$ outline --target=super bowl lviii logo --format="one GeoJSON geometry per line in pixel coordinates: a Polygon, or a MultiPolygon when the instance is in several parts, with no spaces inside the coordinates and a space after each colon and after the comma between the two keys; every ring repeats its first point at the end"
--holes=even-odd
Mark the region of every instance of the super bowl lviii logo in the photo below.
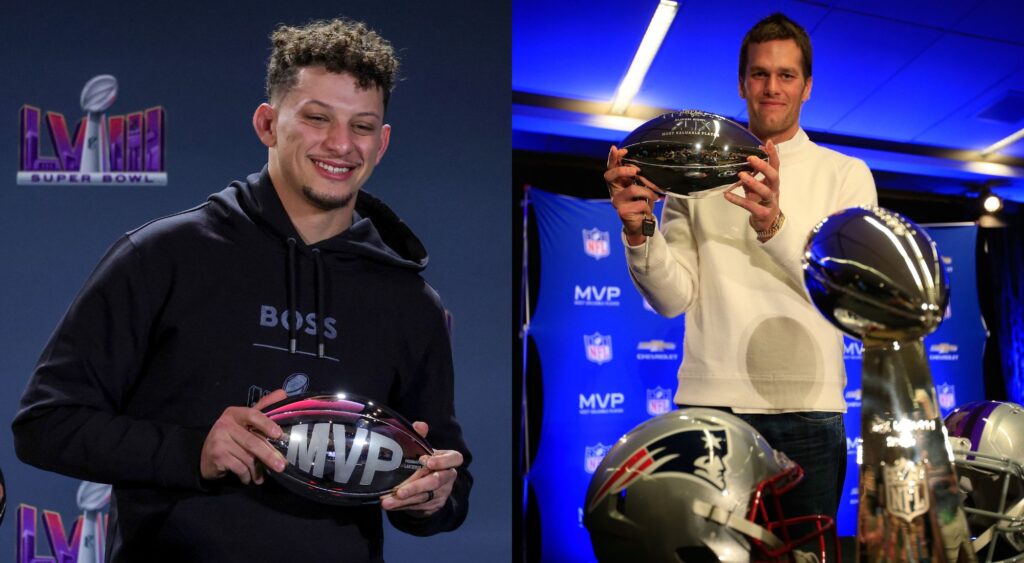
{"type": "Polygon", "coordinates": [[[52,156],[44,149],[43,112],[40,108],[25,104],[20,111],[20,153],[17,183],[24,185],[165,185],[167,181],[164,156],[164,109],[160,107],[108,116],[106,112],[113,106],[117,96],[117,81],[112,75],[98,75],[84,85],[80,98],[80,107],[85,115],[78,121],[73,136],[63,113],[45,111],[46,130],[52,150],[52,156]]]}
{"type": "Polygon", "coordinates": [[[17,510],[18,518],[17,528],[18,536],[16,559],[17,563],[99,563],[105,560],[104,540],[108,521],[107,510],[110,502],[112,489],[110,485],[90,482],[81,482],[76,497],[77,504],[82,513],[71,521],[69,529],[58,512],[43,509],[41,521],[45,534],[39,534],[37,526],[37,507],[21,503],[17,510]],[[38,556],[37,538],[46,537],[51,556],[38,556]]]}

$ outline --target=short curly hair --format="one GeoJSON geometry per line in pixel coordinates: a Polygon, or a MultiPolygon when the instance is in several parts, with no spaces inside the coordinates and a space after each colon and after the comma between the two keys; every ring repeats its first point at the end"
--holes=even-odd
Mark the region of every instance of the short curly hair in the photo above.
{"type": "Polygon", "coordinates": [[[341,18],[329,20],[317,20],[300,27],[293,27],[282,24],[271,34],[273,49],[268,63],[266,82],[266,95],[271,102],[284,96],[296,83],[299,70],[304,67],[323,66],[330,72],[339,73],[346,72],[353,75],[361,88],[379,87],[383,93],[385,109],[397,79],[399,62],[390,43],[361,22],[341,18]]]}

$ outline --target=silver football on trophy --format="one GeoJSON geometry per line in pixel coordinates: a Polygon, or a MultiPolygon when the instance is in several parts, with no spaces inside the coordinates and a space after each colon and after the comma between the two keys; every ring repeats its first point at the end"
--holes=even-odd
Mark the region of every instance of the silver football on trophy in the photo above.
{"type": "Polygon", "coordinates": [[[824,316],[843,331],[859,339],[905,340],[922,337],[934,331],[943,320],[949,296],[943,265],[935,243],[923,228],[898,213],[883,208],[864,206],[841,211],[822,220],[810,233],[803,258],[805,284],[812,301],[824,316]]]}
{"type": "Polygon", "coordinates": [[[118,86],[116,78],[111,75],[98,75],[89,80],[84,86],[80,96],[80,103],[83,111],[90,113],[97,113],[106,111],[114,102],[116,98],[118,86]]]}
{"type": "Polygon", "coordinates": [[[740,124],[716,114],[697,110],[682,110],[661,115],[641,125],[623,140],[621,147],[628,151],[622,163],[637,166],[642,176],[661,190],[662,194],[686,198],[697,198],[724,190],[739,180],[738,173],[742,171],[754,172],[747,159],[751,155],[767,160],[768,156],[760,147],[763,143],[740,124]]]}

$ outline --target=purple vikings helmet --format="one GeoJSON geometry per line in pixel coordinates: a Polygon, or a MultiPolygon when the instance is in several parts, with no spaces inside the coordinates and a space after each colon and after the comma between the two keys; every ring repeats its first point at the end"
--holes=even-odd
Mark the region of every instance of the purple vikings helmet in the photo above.
{"type": "Polygon", "coordinates": [[[1024,561],[1024,462],[1024,408],[1012,402],[978,401],[959,406],[946,417],[945,422],[954,454],[954,462],[962,490],[967,495],[964,502],[975,550],[982,561],[1024,561]]]}
{"type": "Polygon", "coordinates": [[[774,450],[756,430],[732,414],[708,408],[689,408],[665,413],[638,426],[621,438],[605,457],[592,478],[587,492],[584,519],[596,556],[600,562],[646,563],[784,561],[833,561],[833,556],[826,547],[826,535],[835,547],[835,523],[830,517],[813,515],[786,519],[779,500],[802,480],[804,471],[781,452],[774,450]],[[797,524],[808,530],[800,538],[793,528],[797,524]],[[816,554],[797,550],[811,545],[816,554]]]}

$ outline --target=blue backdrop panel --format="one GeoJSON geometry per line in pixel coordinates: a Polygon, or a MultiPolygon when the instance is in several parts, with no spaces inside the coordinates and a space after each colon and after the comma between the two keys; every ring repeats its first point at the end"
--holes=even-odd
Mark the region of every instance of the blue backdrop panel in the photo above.
{"type": "Polygon", "coordinates": [[[541,256],[540,287],[536,311],[528,329],[540,356],[544,394],[543,419],[538,452],[528,479],[539,500],[543,561],[593,561],[589,538],[582,524],[584,498],[591,475],[608,448],[631,427],[670,408],[682,350],[683,318],[665,319],[648,308],[629,278],[620,236],[621,224],[608,200],[583,200],[531,189],[527,193],[537,222],[541,256]]]}
{"type": "MultiPolygon", "coordinates": [[[[683,318],[666,319],[651,312],[633,286],[626,267],[618,217],[608,200],[581,200],[530,188],[527,196],[535,217],[540,248],[540,289],[529,331],[539,353],[544,396],[539,448],[528,479],[539,505],[543,562],[594,561],[588,535],[582,524],[584,498],[594,467],[620,436],[638,424],[669,407],[676,385],[676,371],[682,359],[683,318]]],[[[943,414],[948,413],[954,405],[983,397],[981,367],[984,333],[976,297],[974,250],[976,227],[930,228],[938,244],[952,286],[951,305],[942,327],[925,340],[943,414]]],[[[859,341],[847,340],[845,357],[848,376],[846,398],[851,407],[846,417],[849,463],[844,498],[838,517],[841,535],[856,535],[857,448],[860,443],[860,383],[862,346],[859,341]]]]}

